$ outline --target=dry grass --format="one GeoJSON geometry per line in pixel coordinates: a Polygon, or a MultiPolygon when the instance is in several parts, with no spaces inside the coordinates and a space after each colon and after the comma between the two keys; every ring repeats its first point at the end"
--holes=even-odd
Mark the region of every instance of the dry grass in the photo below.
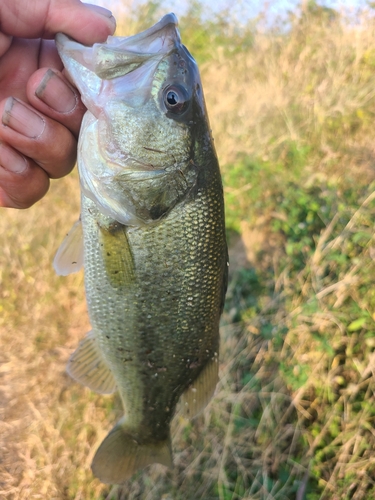
{"type": "MultiPolygon", "coordinates": [[[[54,183],[47,198],[26,212],[4,211],[0,223],[1,246],[0,261],[0,497],[9,500],[48,499],[237,500],[367,499],[373,486],[374,474],[374,343],[371,279],[375,272],[371,221],[375,217],[371,186],[358,211],[352,210],[344,224],[339,207],[337,217],[332,212],[311,253],[306,253],[303,267],[295,271],[292,260],[285,260],[284,237],[272,232],[272,221],[287,218],[273,198],[276,188],[271,189],[274,163],[283,166],[274,174],[308,188],[316,182],[337,188],[337,198],[344,199],[343,191],[355,183],[360,189],[374,178],[373,128],[375,80],[375,23],[365,14],[357,25],[347,26],[339,19],[314,18],[309,13],[301,20],[294,19],[290,34],[255,32],[251,48],[229,53],[225,44],[212,45],[211,59],[200,65],[208,107],[225,180],[245,155],[270,165],[267,176],[262,179],[260,203],[255,211],[254,187],[259,177],[244,186],[226,188],[242,200],[239,226],[244,234],[232,249],[233,268],[228,295],[228,307],[223,319],[220,382],[216,396],[205,414],[191,424],[177,416],[172,427],[176,469],[168,471],[158,465],[136,475],[124,488],[108,488],[91,476],[90,463],[96,448],[121,413],[118,399],[98,396],[74,383],[65,373],[66,359],[89,328],[85,307],[82,274],[61,278],[55,277],[51,264],[54,253],[79,212],[77,175],[54,183]],[[362,232],[370,236],[359,250],[352,238],[362,232]],[[337,258],[340,254],[348,257],[342,265],[337,258]],[[257,221],[254,214],[264,211],[262,219],[257,221]],[[367,325],[354,324],[364,316],[367,325]]],[[[136,31],[142,25],[135,20],[131,26],[136,31]]]]}
{"type": "Polygon", "coordinates": [[[364,15],[358,26],[343,26],[338,21],[325,26],[313,19],[294,20],[295,25],[292,37],[268,33],[255,35],[253,47],[248,56],[241,52],[230,58],[225,57],[223,47],[213,48],[213,60],[205,64],[201,69],[205,83],[206,95],[216,139],[218,153],[224,165],[233,162],[241,151],[247,155],[276,160],[285,152],[284,146],[291,142],[311,147],[316,147],[323,157],[319,158],[320,166],[325,166],[331,161],[340,159],[358,169],[358,165],[353,165],[353,160],[362,166],[373,151],[372,116],[375,91],[372,67],[375,33],[374,22],[364,15]],[[331,144],[337,134],[348,141],[344,147],[331,144]],[[358,135],[355,129],[348,134],[352,115],[357,115],[358,135]],[[364,63],[371,61],[371,66],[364,63]],[[346,153],[345,157],[337,157],[346,153]]]}

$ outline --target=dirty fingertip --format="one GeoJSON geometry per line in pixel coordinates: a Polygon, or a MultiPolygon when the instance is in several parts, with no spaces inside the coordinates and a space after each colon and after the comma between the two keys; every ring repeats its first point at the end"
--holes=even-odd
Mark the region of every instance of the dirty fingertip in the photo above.
{"type": "Polygon", "coordinates": [[[2,123],[14,131],[28,138],[37,139],[41,136],[45,128],[45,122],[41,115],[36,113],[32,108],[16,98],[10,97],[6,101],[2,117],[2,123]]]}
{"type": "Polygon", "coordinates": [[[24,173],[28,167],[28,163],[25,157],[17,152],[12,148],[6,144],[0,141],[0,166],[9,172],[20,174],[24,173]]]}
{"type": "Polygon", "coordinates": [[[72,113],[77,106],[79,100],[77,95],[71,86],[56,73],[50,69],[48,69],[35,91],[35,95],[48,106],[58,112],[65,114],[72,113]]]}

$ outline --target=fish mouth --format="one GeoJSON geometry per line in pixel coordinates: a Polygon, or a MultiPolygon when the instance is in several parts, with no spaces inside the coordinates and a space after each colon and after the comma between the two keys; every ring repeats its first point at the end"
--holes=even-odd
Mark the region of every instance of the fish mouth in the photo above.
{"type": "Polygon", "coordinates": [[[154,59],[159,60],[180,45],[180,37],[177,28],[178,22],[175,14],[169,13],[153,26],[142,32],[129,37],[123,37],[109,36],[105,43],[97,43],[90,47],[82,45],[61,33],[56,34],[56,43],[59,53],[64,55],[65,59],[70,58],[94,73],[100,78],[107,80],[123,76],[137,69],[148,61],[154,59]]]}
{"type": "Polygon", "coordinates": [[[106,46],[109,47],[116,46],[116,50],[147,54],[166,53],[170,52],[176,44],[180,42],[180,38],[177,30],[178,22],[177,18],[174,13],[169,13],[163,17],[160,21],[153,26],[142,32],[126,38],[123,38],[120,44],[118,42],[118,37],[110,36],[108,37],[106,46]]]}

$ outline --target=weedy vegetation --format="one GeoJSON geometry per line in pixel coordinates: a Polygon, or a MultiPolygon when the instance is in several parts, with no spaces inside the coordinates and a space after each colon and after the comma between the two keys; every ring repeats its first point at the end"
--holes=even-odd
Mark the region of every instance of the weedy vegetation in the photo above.
{"type": "MultiPolygon", "coordinates": [[[[64,372],[67,358],[89,327],[85,310],[82,274],[61,278],[55,276],[50,262],[62,238],[80,212],[77,173],[53,184],[48,197],[26,212],[3,210],[0,222],[1,247],[0,258],[0,498],[21,500],[43,498],[71,500],[107,499],[178,500],[362,500],[375,498],[375,246],[373,232],[375,216],[375,26],[374,11],[369,7],[350,15],[306,2],[286,19],[269,24],[266,15],[238,24],[227,13],[210,15],[196,2],[180,19],[182,38],[200,64],[210,119],[223,172],[231,263],[230,280],[222,326],[220,383],[213,401],[205,413],[190,423],[177,414],[173,427],[175,466],[173,472],[156,465],[136,474],[124,487],[109,487],[94,479],[89,468],[95,449],[122,412],[118,398],[97,395],[73,382],[64,372]]],[[[119,16],[119,33],[127,34],[148,26],[166,11],[162,3],[151,2],[119,16]]]]}

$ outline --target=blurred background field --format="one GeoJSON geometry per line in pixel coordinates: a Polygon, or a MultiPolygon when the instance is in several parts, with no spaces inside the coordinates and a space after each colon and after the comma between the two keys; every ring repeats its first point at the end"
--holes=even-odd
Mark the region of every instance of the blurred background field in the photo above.
{"type": "MultiPolygon", "coordinates": [[[[240,23],[228,12],[208,12],[207,7],[193,1],[180,18],[182,39],[199,62],[211,124],[222,169],[226,201],[227,231],[231,262],[229,287],[222,326],[220,381],[215,398],[202,416],[190,422],[177,415],[173,423],[174,471],[156,465],[136,475],[125,487],[111,488],[92,478],[90,463],[96,448],[122,412],[118,398],[97,395],[73,382],[64,372],[67,358],[89,328],[84,298],[82,273],[64,278],[56,277],[51,264],[55,251],[80,212],[77,173],[52,184],[49,195],[28,211],[3,210],[0,225],[0,498],[19,500],[44,498],[67,500],[109,499],[170,500],[342,500],[375,499],[375,243],[373,237],[375,210],[375,12],[370,4],[350,14],[309,2],[301,4],[291,13],[269,24],[266,9],[255,18],[244,14],[240,23]]],[[[118,18],[118,34],[129,35],[149,26],[167,11],[163,1],[110,6],[118,18]]]]}

